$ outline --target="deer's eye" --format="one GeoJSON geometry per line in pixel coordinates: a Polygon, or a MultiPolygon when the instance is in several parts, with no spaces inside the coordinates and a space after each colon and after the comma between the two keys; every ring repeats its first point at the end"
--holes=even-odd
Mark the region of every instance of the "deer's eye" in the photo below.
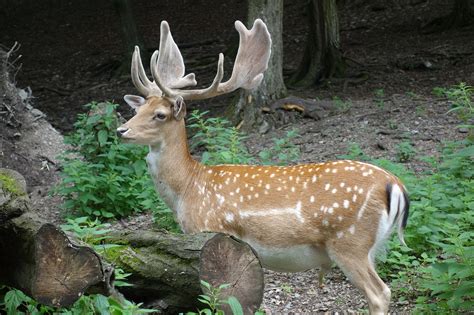
{"type": "Polygon", "coordinates": [[[166,115],[163,113],[156,113],[154,117],[154,119],[162,121],[166,119],[166,115]]]}

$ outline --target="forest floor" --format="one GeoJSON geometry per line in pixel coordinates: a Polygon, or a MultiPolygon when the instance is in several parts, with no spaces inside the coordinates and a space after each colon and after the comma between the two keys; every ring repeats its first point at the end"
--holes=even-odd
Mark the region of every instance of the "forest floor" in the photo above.
{"type": "MultiPolygon", "coordinates": [[[[442,142],[464,138],[464,134],[457,128],[459,121],[449,110],[449,102],[432,94],[434,87],[449,87],[462,81],[474,86],[474,26],[424,34],[422,26],[450,11],[450,3],[442,1],[406,1],[393,3],[358,1],[347,5],[340,12],[342,49],[348,62],[348,78],[335,79],[323,85],[304,89],[290,89],[289,94],[304,98],[327,100],[337,97],[343,102],[335,102],[337,110],[322,120],[299,117],[296,113],[287,113],[291,122],[272,129],[264,135],[250,134],[246,144],[254,154],[273,145],[273,138],[281,138],[289,130],[297,128],[299,136],[295,141],[302,151],[301,162],[318,162],[333,159],[347,152],[351,143],[357,143],[367,155],[395,160],[400,142],[410,142],[418,153],[406,165],[417,173],[428,167],[419,157],[436,155],[442,142]]],[[[49,122],[61,132],[70,131],[78,113],[85,112],[83,105],[89,102],[109,100],[121,103],[120,110],[126,118],[132,114],[121,100],[124,94],[136,93],[128,74],[117,76],[116,71],[122,57],[120,29],[110,2],[89,0],[78,2],[60,2],[54,6],[42,6],[39,2],[11,9],[8,15],[0,13],[0,43],[10,47],[15,40],[21,42],[22,66],[16,77],[18,87],[30,86],[33,92],[33,105],[45,113],[49,122]]],[[[177,44],[185,44],[182,50],[189,72],[195,72],[199,82],[208,83],[213,78],[217,53],[231,50],[228,44],[234,43],[237,37],[232,25],[235,19],[245,20],[245,1],[225,2],[216,6],[211,0],[193,1],[168,1],[134,1],[135,15],[147,46],[156,48],[159,36],[159,20],[168,19],[177,44]]],[[[317,272],[289,274],[267,272],[265,295],[263,308],[269,313],[283,313],[359,311],[367,307],[363,296],[352,286],[337,268],[327,276],[325,288],[317,288],[317,272]]],[[[306,30],[304,0],[285,2],[284,37],[284,72],[286,78],[296,69],[304,46],[306,30]]],[[[59,176],[41,165],[25,166],[21,158],[11,166],[18,169],[34,187],[30,192],[44,197],[59,176]]],[[[228,96],[188,105],[189,109],[211,110],[212,115],[221,115],[234,96],[228,96]]],[[[142,215],[121,221],[119,225],[143,228],[151,223],[151,215],[142,215]]],[[[56,222],[61,221],[56,199],[43,210],[45,216],[56,222]]],[[[412,308],[411,304],[393,297],[391,312],[406,313],[412,308]]],[[[5,145],[2,150],[15,149],[5,145]]],[[[4,156],[12,156],[7,152],[2,152],[4,156]]]]}

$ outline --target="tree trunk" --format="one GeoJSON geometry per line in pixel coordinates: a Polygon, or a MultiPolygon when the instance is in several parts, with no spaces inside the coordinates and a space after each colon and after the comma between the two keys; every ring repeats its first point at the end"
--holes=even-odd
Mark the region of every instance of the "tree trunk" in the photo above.
{"type": "Polygon", "coordinates": [[[138,31],[133,12],[131,0],[113,0],[114,7],[119,18],[122,34],[124,49],[124,57],[121,68],[119,71],[128,73],[130,71],[131,57],[135,46],[139,45],[142,56],[142,60],[144,60],[145,66],[149,63],[149,59],[142,39],[138,31]]]}
{"type": "Polygon", "coordinates": [[[262,107],[266,106],[276,100],[286,95],[286,88],[284,84],[282,71],[283,57],[282,29],[283,25],[282,21],[283,17],[283,0],[277,0],[273,1],[267,0],[248,0],[248,9],[247,24],[251,27],[255,19],[260,18],[265,22],[272,37],[272,51],[268,68],[264,74],[264,78],[260,86],[253,91],[248,91],[242,90],[238,100],[234,108],[233,120],[242,123],[243,130],[249,130],[258,127],[264,128],[270,123],[263,118],[262,107]]]}
{"type": "Polygon", "coordinates": [[[334,76],[340,76],[344,74],[345,68],[345,64],[340,49],[339,24],[337,9],[336,0],[309,0],[308,7],[309,27],[306,45],[304,55],[299,67],[291,79],[290,84],[298,86],[309,86],[334,76]]]}

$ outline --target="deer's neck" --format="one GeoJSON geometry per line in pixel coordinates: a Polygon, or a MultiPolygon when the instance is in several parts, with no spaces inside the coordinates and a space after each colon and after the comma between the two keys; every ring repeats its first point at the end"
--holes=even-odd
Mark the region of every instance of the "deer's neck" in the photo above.
{"type": "Polygon", "coordinates": [[[201,164],[194,160],[190,155],[187,143],[186,132],[183,126],[176,136],[175,134],[172,139],[165,139],[160,145],[150,146],[150,151],[146,158],[151,176],[153,180],[157,191],[163,200],[175,213],[179,219],[180,208],[187,191],[195,179],[200,174],[201,164]]]}

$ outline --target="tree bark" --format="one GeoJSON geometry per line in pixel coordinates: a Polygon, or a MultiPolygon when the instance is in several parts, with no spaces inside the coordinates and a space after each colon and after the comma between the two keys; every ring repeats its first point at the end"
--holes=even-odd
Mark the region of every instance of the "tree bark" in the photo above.
{"type": "Polygon", "coordinates": [[[262,114],[262,107],[266,106],[276,100],[286,95],[286,88],[284,84],[282,71],[283,57],[283,52],[282,31],[283,25],[282,21],[283,17],[283,0],[277,0],[273,1],[267,0],[248,1],[248,9],[247,24],[251,27],[255,19],[260,18],[265,22],[272,37],[272,51],[268,68],[264,74],[264,78],[260,86],[256,89],[252,91],[241,91],[237,102],[234,108],[233,120],[242,124],[243,130],[249,130],[258,127],[267,126],[269,123],[262,114]]]}
{"type": "Polygon", "coordinates": [[[124,57],[120,71],[121,72],[123,71],[128,73],[130,70],[131,57],[135,46],[139,45],[142,56],[142,60],[144,60],[146,66],[149,62],[149,58],[142,39],[139,34],[133,12],[132,3],[130,0],[113,0],[114,7],[117,14],[120,20],[124,49],[124,57]]]}
{"type": "Polygon", "coordinates": [[[309,27],[304,55],[302,60],[298,68],[290,81],[290,85],[301,86],[309,86],[334,76],[340,76],[344,74],[345,68],[345,64],[340,49],[339,24],[336,0],[310,0],[308,3],[308,21],[309,27]]]}

